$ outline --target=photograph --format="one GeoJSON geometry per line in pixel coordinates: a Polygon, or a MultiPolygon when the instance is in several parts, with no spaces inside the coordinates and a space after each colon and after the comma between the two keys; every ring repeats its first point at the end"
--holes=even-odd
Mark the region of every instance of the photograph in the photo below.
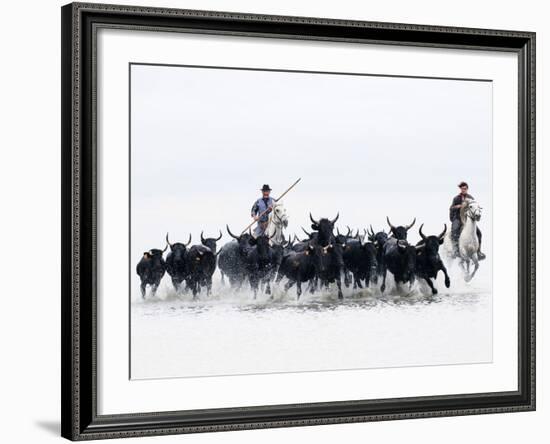
{"type": "Polygon", "coordinates": [[[493,86],[491,79],[420,77],[354,73],[143,63],[133,61],[129,67],[129,246],[127,270],[130,292],[127,296],[130,321],[130,379],[137,380],[491,363],[493,359],[493,86]]]}
{"type": "MultiPolygon", "coordinates": [[[[60,374],[61,436],[70,440],[136,438],[183,439],[178,435],[204,433],[205,440],[274,441],[355,441],[368,435],[376,441],[445,436],[453,442],[486,441],[521,442],[546,417],[537,410],[538,337],[536,299],[541,294],[541,217],[541,162],[537,162],[536,102],[543,91],[536,85],[543,14],[534,14],[530,4],[512,8],[495,3],[447,12],[422,1],[413,7],[388,8],[382,4],[344,8],[307,1],[291,7],[235,4],[220,12],[215,5],[183,5],[72,3],[62,6],[55,46],[61,66],[39,59],[45,51],[32,51],[57,81],[59,95],[39,104],[58,104],[60,113],[45,112],[36,131],[18,130],[14,141],[36,140],[60,124],[60,203],[60,275],[42,272],[58,278],[62,308],[54,315],[49,299],[38,298],[30,320],[60,326],[59,353],[41,346],[37,357],[60,356],[60,365],[43,365],[60,374]]],[[[10,236],[6,259],[23,266],[17,284],[29,280],[29,257],[14,262],[11,253],[29,255],[25,242],[37,217],[14,218],[26,234],[10,236]]],[[[26,184],[28,177],[52,176],[43,140],[34,143],[38,157],[26,174],[11,181],[26,184]]],[[[35,212],[36,203],[53,212],[42,196],[46,178],[18,203],[35,212]]],[[[54,386],[46,371],[21,379],[42,391],[54,386]]],[[[15,308],[7,312],[19,331],[22,325],[15,308]]],[[[19,386],[8,399],[16,403],[27,386],[19,386]]],[[[31,328],[32,342],[46,341],[31,328]]],[[[36,68],[15,71],[36,77],[36,68]]]]}

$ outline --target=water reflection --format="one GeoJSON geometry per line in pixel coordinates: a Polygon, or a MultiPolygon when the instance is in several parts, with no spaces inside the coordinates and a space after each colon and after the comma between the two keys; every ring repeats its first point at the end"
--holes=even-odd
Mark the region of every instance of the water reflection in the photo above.
{"type": "Polygon", "coordinates": [[[209,297],[203,296],[196,300],[192,299],[190,295],[177,295],[173,293],[167,294],[164,298],[160,297],[151,298],[144,301],[137,301],[132,304],[132,309],[145,316],[193,314],[199,315],[215,311],[231,311],[246,314],[253,314],[257,315],[276,312],[285,313],[314,313],[348,311],[396,309],[421,310],[433,305],[453,306],[459,309],[473,307],[488,299],[489,292],[472,289],[469,291],[448,293],[442,292],[436,295],[424,294],[416,290],[385,294],[377,293],[369,290],[347,294],[343,300],[338,300],[335,293],[328,292],[321,294],[303,294],[301,300],[296,300],[295,295],[274,292],[273,299],[266,295],[261,295],[255,300],[252,295],[246,292],[240,293],[216,292],[209,297]]]}

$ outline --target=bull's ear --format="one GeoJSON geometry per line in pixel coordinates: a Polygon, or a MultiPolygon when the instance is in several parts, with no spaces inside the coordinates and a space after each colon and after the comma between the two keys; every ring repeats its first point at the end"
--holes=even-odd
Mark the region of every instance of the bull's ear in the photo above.
{"type": "Polygon", "coordinates": [[[439,245],[442,245],[444,241],[444,238],[440,238],[438,241],[439,245]]]}
{"type": "Polygon", "coordinates": [[[318,229],[318,225],[316,224],[312,224],[311,227],[312,229],[317,231],[318,229]]]}

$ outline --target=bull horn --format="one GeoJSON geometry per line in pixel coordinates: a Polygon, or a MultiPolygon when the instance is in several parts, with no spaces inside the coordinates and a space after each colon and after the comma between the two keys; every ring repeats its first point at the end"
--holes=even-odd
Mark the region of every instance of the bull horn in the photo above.
{"type": "Polygon", "coordinates": [[[222,237],[222,232],[223,231],[219,230],[219,235],[216,239],[215,238],[216,242],[220,240],[222,237]]]}
{"type": "Polygon", "coordinates": [[[423,223],[419,228],[419,233],[423,241],[426,241],[426,237],[423,233],[422,231],[423,223]]]}
{"type": "Polygon", "coordinates": [[[415,247],[416,251],[418,251],[424,248],[425,247],[425,243],[421,243],[423,244],[417,245],[415,247]]]}
{"type": "Polygon", "coordinates": [[[185,247],[186,247],[190,245],[191,243],[192,237],[190,232],[188,241],[185,245],[184,243],[185,247]]]}
{"type": "Polygon", "coordinates": [[[301,228],[306,235],[310,238],[311,238],[311,233],[306,230],[302,227],[301,228]]]}
{"type": "Polygon", "coordinates": [[[311,212],[310,211],[309,215],[312,222],[313,223],[317,225],[318,225],[318,223],[312,216],[311,212]]]}
{"type": "Polygon", "coordinates": [[[339,228],[337,228],[337,229],[336,232],[337,230],[337,235],[340,236],[339,228]]]}
{"type": "Polygon", "coordinates": [[[205,240],[203,236],[203,231],[201,231],[200,240],[201,238],[201,243],[203,243],[203,245],[205,240]]]}
{"type": "Polygon", "coordinates": [[[442,240],[444,237],[446,233],[447,229],[447,225],[445,224],[444,223],[444,228],[443,232],[439,235],[439,239],[442,240]]]}
{"type": "Polygon", "coordinates": [[[238,240],[239,238],[239,236],[235,236],[230,230],[228,225],[226,225],[226,229],[229,235],[233,238],[238,240]]]}
{"type": "Polygon", "coordinates": [[[163,253],[167,250],[168,246],[168,243],[162,251],[163,253]]]}
{"type": "Polygon", "coordinates": [[[387,222],[390,227],[390,228],[392,231],[396,229],[395,228],[391,223],[388,216],[387,217],[387,222]]]}
{"type": "Polygon", "coordinates": [[[268,236],[269,241],[270,240],[276,236],[277,235],[277,231],[273,231],[275,232],[270,236],[268,236]]]}
{"type": "Polygon", "coordinates": [[[333,224],[337,223],[336,222],[339,218],[339,212],[338,212],[336,217],[330,222],[333,224]]]}
{"type": "Polygon", "coordinates": [[[406,229],[407,230],[408,230],[413,227],[416,221],[416,218],[414,218],[411,224],[405,227],[406,229]]]}
{"type": "Polygon", "coordinates": [[[366,229],[364,227],[363,232],[363,238],[368,238],[368,233],[366,229]]]}
{"type": "Polygon", "coordinates": [[[296,236],[298,235],[294,234],[294,239],[292,240],[300,242],[300,239],[296,236]]]}
{"type": "Polygon", "coordinates": [[[348,226],[350,225],[345,226],[347,227],[348,231],[346,235],[347,237],[351,237],[350,236],[352,233],[352,229],[348,226]]]}

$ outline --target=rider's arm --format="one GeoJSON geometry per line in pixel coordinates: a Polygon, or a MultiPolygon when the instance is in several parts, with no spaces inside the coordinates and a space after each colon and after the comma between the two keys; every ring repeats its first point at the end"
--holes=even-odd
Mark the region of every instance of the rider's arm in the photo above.
{"type": "Polygon", "coordinates": [[[255,201],[252,207],[251,212],[251,217],[253,217],[253,219],[258,212],[258,203],[259,202],[255,201]]]}
{"type": "Polygon", "coordinates": [[[458,196],[456,196],[455,198],[454,196],[451,206],[452,209],[457,209],[461,207],[462,206],[462,202],[460,200],[458,196]]]}

